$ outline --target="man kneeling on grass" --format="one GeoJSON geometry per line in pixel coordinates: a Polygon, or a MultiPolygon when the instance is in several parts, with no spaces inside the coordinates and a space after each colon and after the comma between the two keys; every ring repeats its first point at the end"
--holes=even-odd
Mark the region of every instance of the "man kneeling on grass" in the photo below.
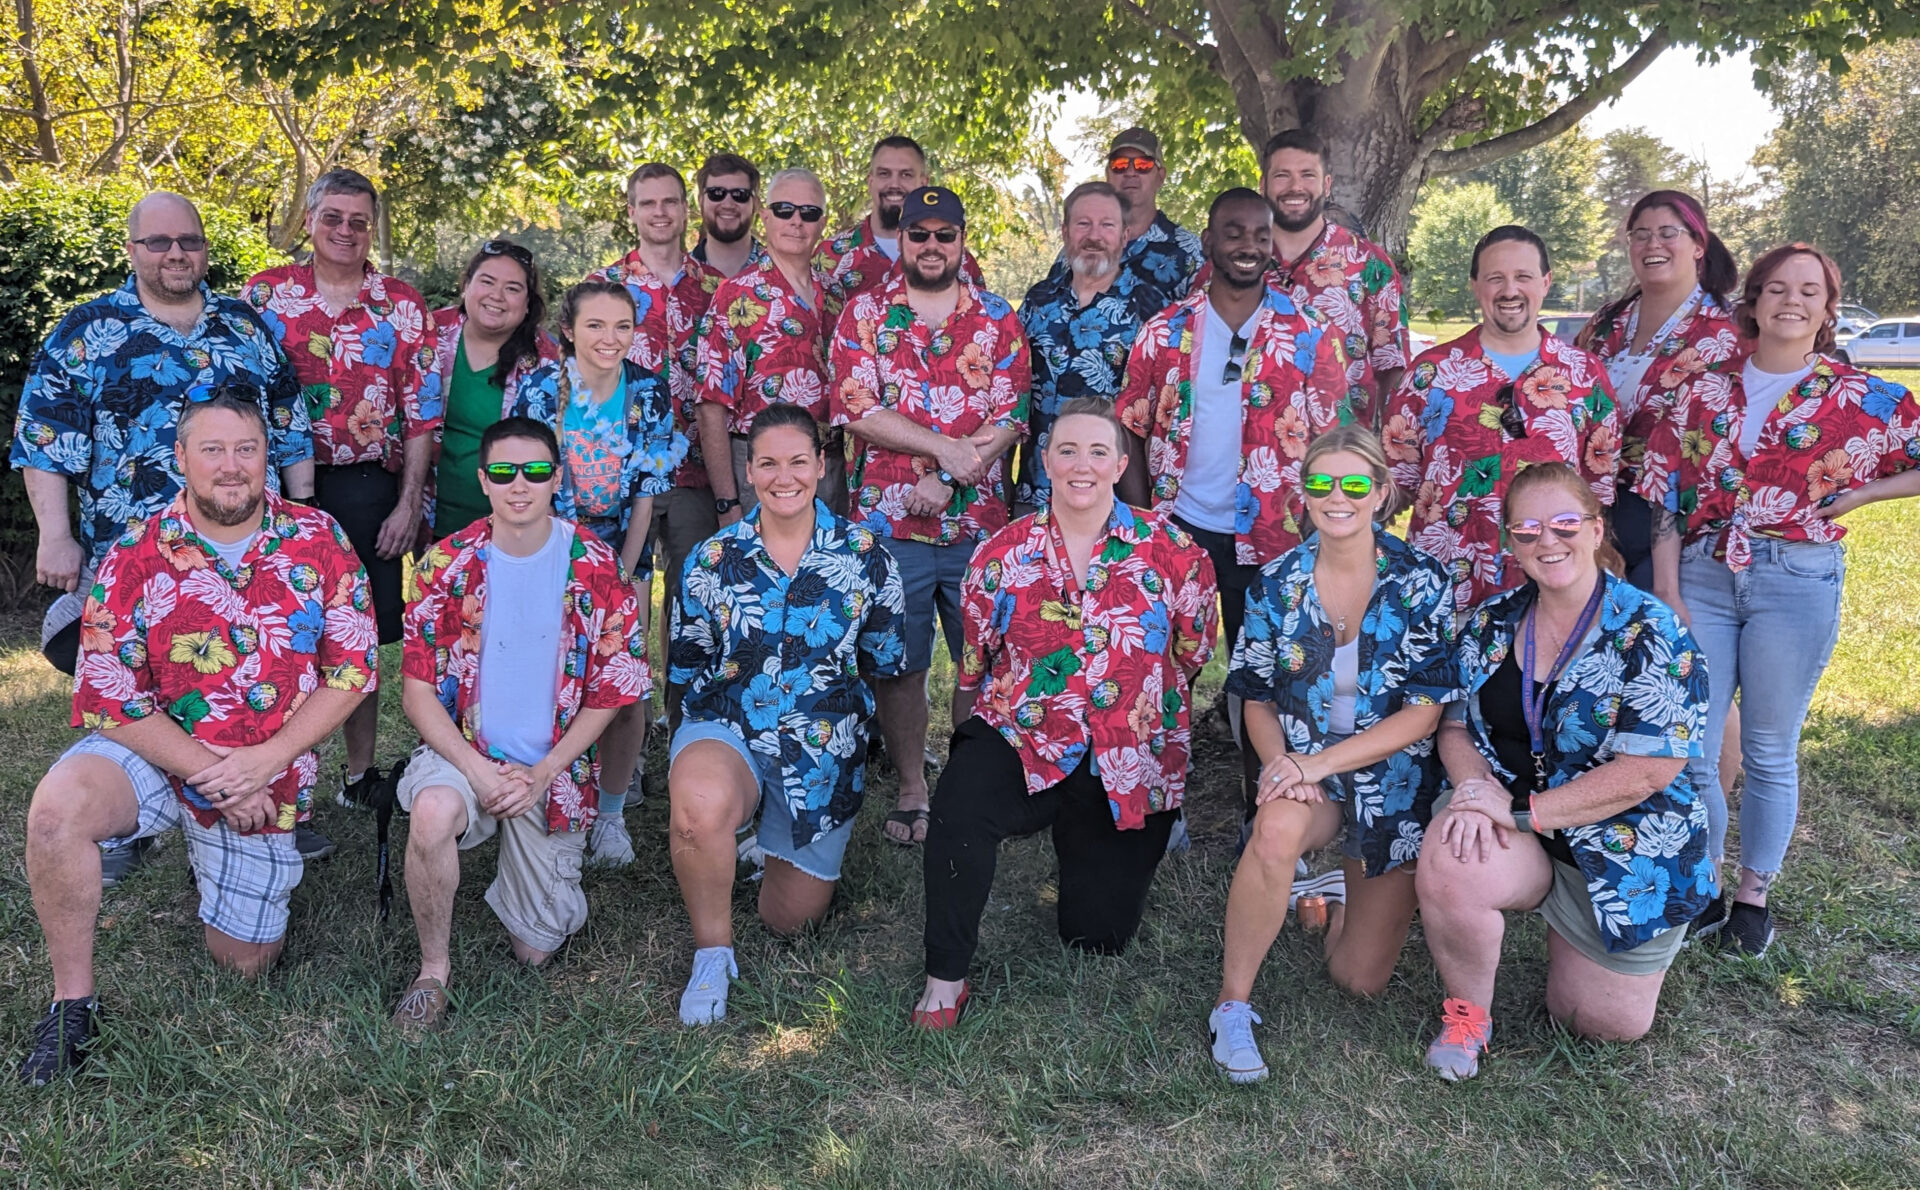
{"type": "Polygon", "coordinates": [[[620,709],[648,696],[650,686],[636,597],[612,549],[588,532],[552,515],[560,449],[552,430],[536,420],[512,416],[485,429],[480,442],[480,476],[493,513],[432,546],[417,571],[407,610],[403,666],[404,709],[422,738],[396,791],[400,806],[411,814],[404,876],[422,951],[421,971],[394,1011],[394,1025],[411,1034],[437,1029],[449,1013],[451,907],[459,880],[459,853],[500,835],[499,869],[485,899],[506,928],[515,958],[532,966],[544,963],[587,919],[587,903],[580,884],[584,841],[597,812],[600,774],[592,746],[620,709]]]}
{"type": "Polygon", "coordinates": [[[36,788],[28,815],[26,857],[29,883],[53,970],[55,999],[19,1072],[22,1082],[40,1086],[83,1061],[97,1032],[92,940],[101,901],[101,843],[122,846],[179,827],[186,836],[208,948],[217,963],[249,976],[261,973],[283,950],[291,892],[304,874],[292,831],[308,809],[319,766],[315,749],[375,687],[376,631],[365,572],[340,528],[327,514],[267,494],[268,428],[259,405],[247,396],[222,394],[184,406],[174,450],[184,489],[159,516],[133,520],[99,566],[83,615],[73,724],[93,731],[65,753],[36,788]]]}

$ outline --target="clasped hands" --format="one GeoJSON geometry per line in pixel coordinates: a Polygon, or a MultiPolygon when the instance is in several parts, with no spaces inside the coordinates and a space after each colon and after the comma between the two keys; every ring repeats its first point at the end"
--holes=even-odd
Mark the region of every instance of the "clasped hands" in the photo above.
{"type": "Polygon", "coordinates": [[[1264,765],[1260,774],[1255,800],[1257,806],[1281,798],[1312,805],[1327,800],[1321,782],[1326,775],[1317,772],[1312,757],[1292,752],[1283,752],[1264,765]]]}
{"type": "Polygon", "coordinates": [[[544,759],[531,767],[515,763],[476,757],[478,771],[467,774],[481,809],[493,818],[502,820],[520,816],[530,811],[543,797],[557,774],[557,768],[544,759]]]}
{"type": "Polygon", "coordinates": [[[1455,859],[1465,864],[1471,856],[1483,862],[1490,856],[1492,847],[1509,848],[1511,835],[1519,828],[1512,815],[1511,794],[1504,786],[1487,777],[1474,777],[1456,783],[1447,818],[1440,831],[1440,843],[1450,847],[1455,859]]]}
{"type": "Polygon", "coordinates": [[[215,763],[186,778],[186,784],[191,785],[220,814],[231,829],[244,834],[256,831],[274,821],[278,811],[271,790],[272,781],[288,766],[276,750],[267,744],[235,747],[202,742],[200,746],[217,756],[215,763]]]}
{"type": "MultiPolygon", "coordinates": [[[[943,438],[932,456],[939,470],[945,470],[960,486],[969,486],[981,481],[994,460],[981,454],[981,448],[992,444],[995,436],[992,431],[984,431],[966,438],[943,438]]],[[[917,516],[938,516],[945,512],[951,502],[955,490],[942,482],[937,474],[928,473],[907,493],[903,503],[906,514],[917,516]]]]}

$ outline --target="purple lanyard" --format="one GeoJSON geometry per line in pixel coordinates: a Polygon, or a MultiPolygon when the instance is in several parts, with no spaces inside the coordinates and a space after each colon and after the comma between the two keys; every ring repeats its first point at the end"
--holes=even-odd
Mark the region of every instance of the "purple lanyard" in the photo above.
{"type": "Polygon", "coordinates": [[[1574,628],[1560,650],[1547,678],[1536,690],[1534,671],[1536,656],[1535,627],[1538,616],[1538,596],[1528,617],[1523,638],[1520,662],[1523,700],[1523,716],[1528,730],[1536,780],[1535,791],[1545,791],[1547,783],[1544,723],[1546,704],[1553,688],[1580,648],[1597,615],[1606,586],[1605,576],[1601,575],[1574,628]]]}

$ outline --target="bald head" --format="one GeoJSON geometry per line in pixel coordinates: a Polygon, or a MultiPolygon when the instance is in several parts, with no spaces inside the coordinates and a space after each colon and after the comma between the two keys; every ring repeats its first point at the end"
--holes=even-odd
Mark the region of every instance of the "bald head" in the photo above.
{"type": "MultiPolygon", "coordinates": [[[[146,195],[133,206],[128,217],[128,239],[133,240],[150,233],[141,231],[143,223],[151,222],[150,216],[160,216],[164,211],[167,223],[172,224],[178,219],[184,219],[189,226],[182,229],[203,233],[204,229],[199,212],[191,201],[176,193],[156,190],[146,195]]],[[[173,228],[168,227],[167,232],[172,234],[173,228]]]]}

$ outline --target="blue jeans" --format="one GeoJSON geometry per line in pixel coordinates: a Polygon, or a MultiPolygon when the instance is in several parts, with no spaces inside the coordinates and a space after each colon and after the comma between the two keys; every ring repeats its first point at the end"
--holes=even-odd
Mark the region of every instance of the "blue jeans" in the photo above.
{"type": "Polygon", "coordinates": [[[1695,787],[1707,801],[1710,817],[1709,852],[1716,860],[1724,856],[1728,814],[1718,772],[1722,737],[1736,687],[1741,695],[1741,748],[1745,779],[1741,810],[1741,867],[1763,874],[1779,872],[1796,823],[1799,791],[1798,740],[1814,691],[1837,643],[1845,563],[1844,545],[1754,539],[1752,564],[1738,575],[1710,555],[1710,543],[1698,543],[1683,555],[1680,573],[1681,595],[1689,609],[1693,634],[1707,657],[1710,694],[1705,755],[1691,764],[1695,787]]]}

